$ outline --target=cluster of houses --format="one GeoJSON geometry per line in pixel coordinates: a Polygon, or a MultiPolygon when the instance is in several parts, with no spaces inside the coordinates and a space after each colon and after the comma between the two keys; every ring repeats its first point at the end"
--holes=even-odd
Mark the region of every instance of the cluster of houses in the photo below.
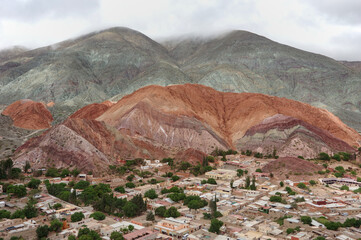
{"type": "MultiPolygon", "coordinates": [[[[0,221],[0,238],[9,239],[13,236],[22,236],[26,239],[36,239],[35,231],[38,226],[49,223],[52,219],[60,219],[63,223],[62,231],[56,234],[49,235],[49,239],[67,239],[71,235],[76,235],[81,227],[85,226],[98,232],[103,239],[108,240],[112,232],[117,231],[121,232],[133,225],[132,230],[123,234],[124,239],[131,240],[177,239],[192,240],[211,240],[282,239],[303,240],[314,239],[319,236],[329,239],[361,239],[361,231],[356,228],[342,228],[338,231],[327,230],[324,224],[316,220],[321,218],[336,222],[343,222],[348,218],[361,219],[361,201],[360,194],[340,190],[339,185],[345,185],[357,189],[360,185],[356,180],[345,178],[325,178],[319,180],[319,184],[313,187],[321,189],[324,193],[320,195],[297,187],[301,182],[310,187],[308,181],[302,181],[296,182],[289,180],[284,181],[283,187],[267,173],[258,172],[254,169],[261,168],[263,163],[252,158],[240,159],[235,156],[229,161],[220,163],[218,169],[210,171],[199,177],[191,177],[186,173],[177,172],[181,178],[174,182],[169,178],[165,177],[155,184],[146,183],[133,188],[125,188],[125,193],[113,192],[114,197],[130,199],[139,193],[143,195],[150,189],[154,189],[159,197],[155,199],[144,199],[147,203],[147,212],[154,211],[160,207],[176,207],[181,216],[177,218],[170,217],[164,218],[156,216],[156,221],[146,221],[146,214],[131,219],[108,216],[104,221],[98,221],[90,217],[92,209],[76,206],[49,195],[45,193],[45,188],[43,184],[39,187],[42,192],[36,195],[38,202],[36,206],[41,213],[36,219],[4,219],[0,221]],[[182,188],[186,196],[198,196],[202,199],[209,201],[217,199],[217,210],[223,215],[217,219],[223,222],[218,234],[209,231],[211,221],[203,217],[211,212],[210,206],[206,206],[196,210],[191,210],[181,202],[175,202],[166,195],[161,193],[162,188],[170,189],[175,186],[182,188]],[[246,176],[237,176],[237,169],[249,169],[248,175],[256,180],[256,190],[245,189],[246,176]],[[70,216],[76,212],[82,212],[85,218],[78,222],[70,222],[70,216]],[[308,216],[313,220],[307,225],[301,221],[301,216],[308,216]],[[57,203],[62,203],[62,208],[56,210],[52,207],[57,203]],[[282,201],[270,201],[273,196],[281,197],[282,201]],[[290,187],[294,192],[293,196],[286,191],[285,187],[290,187]],[[211,179],[217,180],[215,185],[204,180],[211,179]]],[[[104,182],[109,184],[113,189],[118,186],[125,185],[125,177],[117,179],[98,179],[86,174],[79,174],[76,180],[86,180],[93,184],[104,182]]],[[[141,169],[159,169],[164,165],[159,161],[146,160],[141,169]]],[[[5,201],[0,201],[0,208],[7,209],[24,206],[20,201],[5,201]]],[[[73,179],[67,178],[51,178],[50,183],[68,183],[73,179]]],[[[157,178],[166,173],[157,170],[157,178]]],[[[135,181],[143,180],[139,176],[135,176],[135,181]]],[[[82,190],[76,190],[79,195],[82,190]]]]}

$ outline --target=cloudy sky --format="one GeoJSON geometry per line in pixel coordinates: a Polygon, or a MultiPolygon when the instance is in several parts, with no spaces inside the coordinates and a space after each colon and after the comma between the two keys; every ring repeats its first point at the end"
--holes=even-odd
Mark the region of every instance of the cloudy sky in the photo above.
{"type": "Polygon", "coordinates": [[[139,31],[156,40],[185,35],[210,35],[236,29],[250,31],[288,45],[329,56],[339,60],[361,60],[361,0],[355,0],[128,0],[0,0],[0,49],[16,45],[32,48],[48,45],[93,31],[116,26],[128,27],[139,31]]]}

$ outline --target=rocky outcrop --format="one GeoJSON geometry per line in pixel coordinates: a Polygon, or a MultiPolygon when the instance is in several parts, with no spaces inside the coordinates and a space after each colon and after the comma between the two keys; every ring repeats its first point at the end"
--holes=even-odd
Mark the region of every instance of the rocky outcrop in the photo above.
{"type": "Polygon", "coordinates": [[[25,129],[34,130],[50,128],[53,118],[50,112],[43,103],[37,102],[31,100],[25,99],[24,100],[20,100],[13,103],[6,108],[2,113],[3,115],[8,116],[13,120],[14,126],[25,129]]]}
{"type": "Polygon", "coordinates": [[[278,155],[282,157],[288,156],[293,157],[302,156],[305,158],[316,158],[320,152],[325,152],[331,155],[336,152],[355,152],[355,149],[345,142],[335,137],[326,131],[319,128],[299,119],[287,116],[281,114],[277,114],[264,120],[259,124],[250,128],[245,134],[237,143],[237,149],[250,150],[262,153],[265,155],[272,154],[275,149],[278,155]]]}

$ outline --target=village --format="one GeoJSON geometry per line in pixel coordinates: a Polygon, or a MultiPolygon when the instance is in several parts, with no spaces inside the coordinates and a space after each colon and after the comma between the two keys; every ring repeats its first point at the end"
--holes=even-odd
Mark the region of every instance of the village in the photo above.
{"type": "Polygon", "coordinates": [[[184,163],[175,166],[172,159],[122,161],[123,166],[109,166],[110,175],[95,177],[91,175],[62,169],[62,176],[54,176],[54,169],[32,169],[28,167],[23,180],[11,180],[0,185],[0,204],[1,208],[0,239],[82,239],[81,236],[93,233],[95,239],[117,239],[136,240],[171,239],[198,240],[265,239],[331,239],[348,240],[361,238],[361,201],[360,194],[361,180],[357,179],[358,165],[347,162],[341,170],[339,161],[330,161],[323,172],[310,176],[297,176],[299,180],[286,179],[278,180],[276,172],[269,173],[261,171],[270,160],[241,154],[230,154],[222,158],[209,156],[198,166],[199,174],[194,172],[197,166],[184,163]],[[21,189],[25,189],[27,194],[21,194],[21,189]],[[121,171],[121,175],[115,173],[121,171]]]}

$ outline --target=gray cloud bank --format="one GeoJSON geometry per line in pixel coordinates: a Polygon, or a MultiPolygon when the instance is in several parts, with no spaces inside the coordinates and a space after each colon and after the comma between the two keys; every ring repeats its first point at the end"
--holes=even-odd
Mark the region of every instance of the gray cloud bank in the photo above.
{"type": "Polygon", "coordinates": [[[250,31],[279,42],[309,51],[323,54],[339,60],[361,60],[361,0],[266,0],[172,0],[62,0],[0,0],[0,49],[16,45],[32,48],[48,45],[83,34],[109,27],[120,26],[128,27],[139,31],[156,40],[187,35],[210,35],[236,29],[250,31]]]}

